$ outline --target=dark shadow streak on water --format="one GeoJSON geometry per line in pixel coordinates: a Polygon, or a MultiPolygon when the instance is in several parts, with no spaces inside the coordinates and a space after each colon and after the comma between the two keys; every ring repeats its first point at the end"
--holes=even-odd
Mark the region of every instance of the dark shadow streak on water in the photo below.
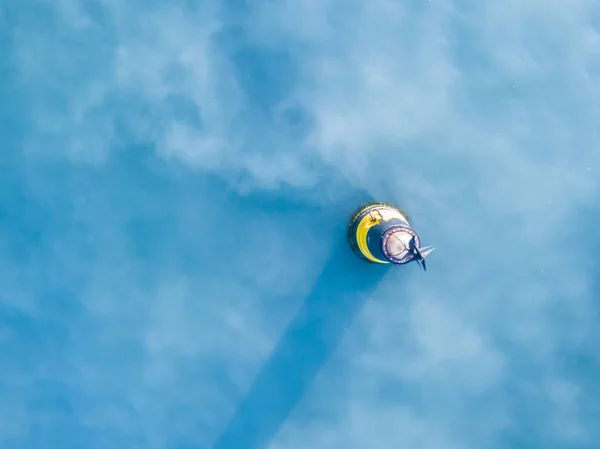
{"type": "Polygon", "coordinates": [[[340,223],[335,230],[335,246],[311,292],[305,300],[298,313],[284,333],[269,359],[265,363],[234,415],[214,445],[213,449],[250,449],[266,447],[268,443],[277,433],[291,412],[310,386],[321,367],[328,360],[339,344],[345,331],[388,270],[388,266],[369,264],[358,258],[349,247],[346,236],[347,222],[353,212],[350,208],[345,215],[336,216],[340,223]]]}

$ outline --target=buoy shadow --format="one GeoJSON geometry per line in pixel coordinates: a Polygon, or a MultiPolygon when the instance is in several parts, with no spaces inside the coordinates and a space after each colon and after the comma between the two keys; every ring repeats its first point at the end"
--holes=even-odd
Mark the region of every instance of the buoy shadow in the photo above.
{"type": "Polygon", "coordinates": [[[252,449],[266,447],[310,386],[319,371],[338,346],[345,332],[388,270],[390,266],[365,262],[352,252],[347,239],[346,221],[351,218],[352,209],[346,217],[339,217],[341,223],[333,249],[311,292],[304,301],[297,314],[283,334],[279,342],[259,373],[228,424],[214,444],[213,449],[252,449]]]}

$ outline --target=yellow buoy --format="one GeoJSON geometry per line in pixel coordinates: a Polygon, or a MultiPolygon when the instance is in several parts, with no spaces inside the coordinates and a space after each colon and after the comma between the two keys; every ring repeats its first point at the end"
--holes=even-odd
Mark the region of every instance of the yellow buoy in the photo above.
{"type": "Polygon", "coordinates": [[[353,216],[349,228],[349,240],[354,251],[362,258],[372,263],[403,265],[416,260],[422,268],[426,270],[425,257],[436,248],[430,247],[420,247],[420,238],[411,226],[407,217],[400,209],[385,203],[372,203],[363,207],[353,216]]]}

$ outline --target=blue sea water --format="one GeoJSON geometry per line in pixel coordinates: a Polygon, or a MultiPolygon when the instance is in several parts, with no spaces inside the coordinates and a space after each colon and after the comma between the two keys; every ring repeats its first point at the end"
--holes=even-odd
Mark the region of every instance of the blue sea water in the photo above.
{"type": "Polygon", "coordinates": [[[590,448],[600,447],[600,271],[598,263],[600,207],[600,9],[594,1],[540,3],[440,1],[419,2],[315,0],[270,2],[218,1],[10,0],[0,3],[0,447],[8,449],[211,448],[219,449],[590,448]],[[413,265],[389,268],[366,264],[353,255],[346,242],[347,222],[357,208],[372,200],[396,203],[406,211],[424,243],[436,246],[425,274],[413,265]]]}

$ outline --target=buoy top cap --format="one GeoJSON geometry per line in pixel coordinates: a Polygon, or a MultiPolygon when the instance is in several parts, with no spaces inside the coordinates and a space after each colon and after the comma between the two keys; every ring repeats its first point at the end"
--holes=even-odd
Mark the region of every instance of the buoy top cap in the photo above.
{"type": "Polygon", "coordinates": [[[400,228],[393,231],[389,236],[386,243],[385,242],[387,253],[395,259],[402,259],[408,255],[410,246],[410,241],[413,237],[413,234],[404,229],[400,228]]]}

